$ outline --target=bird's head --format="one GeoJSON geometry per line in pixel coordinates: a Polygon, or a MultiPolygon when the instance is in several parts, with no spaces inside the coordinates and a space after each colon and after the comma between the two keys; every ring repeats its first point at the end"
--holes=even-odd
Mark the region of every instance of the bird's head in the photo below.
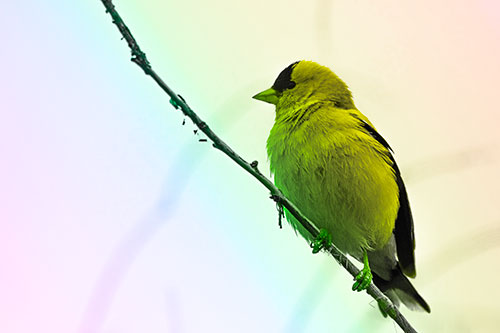
{"type": "Polygon", "coordinates": [[[302,60],[293,63],[286,68],[279,74],[272,87],[254,96],[252,98],[276,105],[277,109],[283,108],[294,107],[298,104],[304,104],[310,101],[329,101],[334,103],[335,107],[347,109],[355,108],[350,91],[345,83],[334,73],[327,67],[323,66],[311,61],[302,60]]]}

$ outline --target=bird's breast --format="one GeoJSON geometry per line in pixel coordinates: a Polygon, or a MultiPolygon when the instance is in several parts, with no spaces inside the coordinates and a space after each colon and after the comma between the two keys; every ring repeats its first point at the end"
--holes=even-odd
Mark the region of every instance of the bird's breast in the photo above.
{"type": "MultiPolygon", "coordinates": [[[[346,252],[356,255],[362,248],[370,249],[382,247],[388,240],[393,229],[398,207],[398,190],[392,169],[384,157],[371,146],[372,142],[355,128],[341,127],[334,123],[329,123],[328,119],[312,117],[298,128],[286,123],[275,123],[268,139],[267,148],[271,168],[276,186],[305,214],[320,228],[325,228],[330,231],[337,246],[346,252]]],[[[287,218],[297,230],[307,238],[293,217],[287,218]]]]}

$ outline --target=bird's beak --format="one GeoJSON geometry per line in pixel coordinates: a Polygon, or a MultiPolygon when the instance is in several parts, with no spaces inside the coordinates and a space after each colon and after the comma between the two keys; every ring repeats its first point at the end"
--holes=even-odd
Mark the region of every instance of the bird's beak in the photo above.
{"type": "Polygon", "coordinates": [[[259,93],[252,97],[253,98],[259,100],[276,105],[277,104],[279,99],[278,94],[278,92],[272,88],[270,88],[266,90],[259,93]]]}

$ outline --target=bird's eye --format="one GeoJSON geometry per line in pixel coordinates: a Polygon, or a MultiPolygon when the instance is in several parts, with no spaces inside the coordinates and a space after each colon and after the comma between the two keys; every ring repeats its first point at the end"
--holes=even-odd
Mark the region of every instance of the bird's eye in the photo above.
{"type": "Polygon", "coordinates": [[[287,87],[287,89],[291,89],[295,87],[296,85],[297,84],[293,81],[289,81],[289,83],[287,87]]]}

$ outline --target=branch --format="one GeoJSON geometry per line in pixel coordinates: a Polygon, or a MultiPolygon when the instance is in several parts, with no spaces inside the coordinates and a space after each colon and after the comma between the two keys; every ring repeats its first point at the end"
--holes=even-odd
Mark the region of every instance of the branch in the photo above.
{"type": "MultiPolygon", "coordinates": [[[[132,56],[131,61],[135,63],[144,70],[145,74],[151,76],[162,89],[169,95],[171,104],[177,109],[180,109],[212,142],[213,147],[217,148],[229,157],[240,166],[252,175],[270,191],[272,199],[276,201],[279,207],[284,206],[302,225],[314,238],[318,237],[320,231],[294,204],[285,197],[277,187],[258,170],[258,165],[257,161],[249,163],[242,158],[214,133],[204,121],[191,109],[183,98],[172,90],[167,85],[153,70],[144,52],[142,52],[139,46],[128,28],[125,24],[116,10],[111,0],[101,0],[105,7],[107,12],[111,15],[113,22],[117,27],[131,50],[132,56]]],[[[411,333],[416,333],[416,331],[394,305],[372,282],[366,292],[373,297],[378,303],[381,308],[401,327],[404,332],[411,333]]],[[[333,243],[327,250],[341,266],[343,266],[354,278],[359,271],[356,267],[333,243]]]]}

